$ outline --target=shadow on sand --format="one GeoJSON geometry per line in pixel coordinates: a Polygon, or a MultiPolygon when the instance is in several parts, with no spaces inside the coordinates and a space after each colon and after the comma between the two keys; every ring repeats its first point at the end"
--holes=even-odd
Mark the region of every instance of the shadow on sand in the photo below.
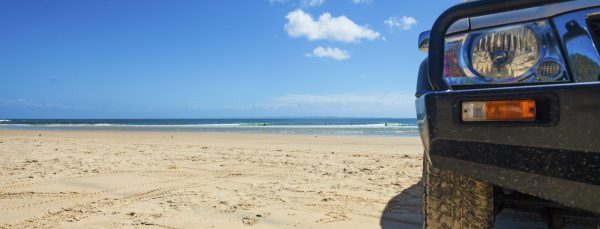
{"type": "MultiPolygon", "coordinates": [[[[399,228],[418,229],[422,229],[422,193],[423,191],[422,180],[417,183],[401,191],[400,193],[389,200],[381,216],[380,225],[382,229],[395,229],[399,228]]],[[[506,209],[496,216],[494,227],[500,229],[504,228],[517,229],[543,229],[547,228],[543,222],[539,214],[531,213],[516,212],[510,209],[506,209]]],[[[567,219],[566,229],[577,228],[594,228],[594,222],[581,221],[573,222],[567,219]]]]}
{"type": "Polygon", "coordinates": [[[422,228],[422,216],[421,212],[422,200],[422,181],[420,181],[405,189],[390,200],[388,202],[382,214],[380,221],[380,225],[382,229],[403,228],[422,228]]]}

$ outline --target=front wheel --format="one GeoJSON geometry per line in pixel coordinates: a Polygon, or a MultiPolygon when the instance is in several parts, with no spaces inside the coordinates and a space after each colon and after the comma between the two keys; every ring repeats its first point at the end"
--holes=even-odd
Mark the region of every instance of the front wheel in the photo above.
{"type": "Polygon", "coordinates": [[[432,165],[428,156],[425,152],[424,157],[423,178],[424,192],[423,201],[424,203],[423,208],[424,228],[428,229],[441,228],[445,229],[458,228],[464,229],[471,228],[493,228],[494,216],[493,193],[493,185],[484,181],[480,181],[453,171],[440,168],[432,165]]]}

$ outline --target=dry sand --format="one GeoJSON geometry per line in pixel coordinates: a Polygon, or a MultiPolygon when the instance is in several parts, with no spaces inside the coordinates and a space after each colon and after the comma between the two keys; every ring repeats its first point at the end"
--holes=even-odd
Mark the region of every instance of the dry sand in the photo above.
{"type": "Polygon", "coordinates": [[[420,184],[422,165],[420,139],[413,137],[368,137],[185,133],[171,132],[27,131],[0,130],[0,227],[14,228],[33,227],[92,228],[130,227],[185,228],[377,228],[381,225],[405,228],[420,228],[421,189],[420,184]]]}
{"type": "MultiPolygon", "coordinates": [[[[0,228],[274,228],[421,228],[421,198],[422,146],[417,137],[376,137],[276,135],[207,133],[102,131],[32,131],[0,130],[0,228]]],[[[497,217],[496,228],[546,228],[538,216],[506,211],[497,217]]],[[[568,228],[585,228],[577,225],[568,228]]]]}

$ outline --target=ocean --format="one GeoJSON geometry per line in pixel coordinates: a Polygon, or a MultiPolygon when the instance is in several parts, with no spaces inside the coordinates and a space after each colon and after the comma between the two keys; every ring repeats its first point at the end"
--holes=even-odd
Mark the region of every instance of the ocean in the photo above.
{"type": "Polygon", "coordinates": [[[417,120],[413,118],[278,118],[276,119],[0,119],[0,129],[37,130],[92,130],[125,131],[165,131],[200,132],[223,132],[246,133],[291,134],[322,135],[364,135],[387,136],[418,136],[417,120]]]}

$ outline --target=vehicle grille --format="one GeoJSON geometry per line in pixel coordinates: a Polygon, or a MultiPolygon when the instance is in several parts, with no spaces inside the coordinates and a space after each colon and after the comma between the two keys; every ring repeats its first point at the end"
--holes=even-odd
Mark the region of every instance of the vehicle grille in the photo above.
{"type": "Polygon", "coordinates": [[[598,50],[599,53],[600,51],[600,14],[595,14],[597,15],[590,16],[588,19],[589,28],[591,33],[592,33],[594,41],[598,50]]]}

